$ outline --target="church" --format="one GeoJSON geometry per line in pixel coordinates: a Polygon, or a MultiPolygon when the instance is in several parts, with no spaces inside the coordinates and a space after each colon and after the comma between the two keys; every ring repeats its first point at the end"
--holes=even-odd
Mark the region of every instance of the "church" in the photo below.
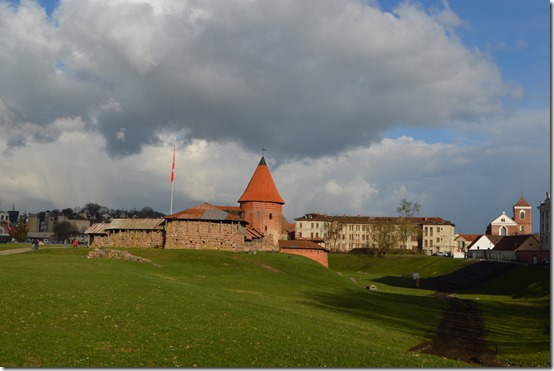
{"type": "Polygon", "coordinates": [[[509,217],[505,212],[489,223],[486,230],[487,235],[507,236],[520,235],[527,235],[532,234],[532,207],[525,199],[522,192],[520,199],[513,206],[513,217],[509,217]]]}

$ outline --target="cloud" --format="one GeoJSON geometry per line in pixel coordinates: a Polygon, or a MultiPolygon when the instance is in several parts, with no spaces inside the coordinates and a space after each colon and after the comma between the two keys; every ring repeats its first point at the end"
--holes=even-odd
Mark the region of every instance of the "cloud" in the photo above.
{"type": "Polygon", "coordinates": [[[27,127],[45,127],[64,117],[81,117],[88,132],[99,132],[105,139],[105,149],[112,159],[137,154],[149,144],[161,144],[161,135],[186,133],[186,141],[234,142],[252,152],[266,145],[279,160],[335,154],[346,149],[378,142],[386,131],[399,125],[438,126],[449,120],[469,120],[500,111],[500,100],[517,88],[503,82],[497,66],[480,53],[467,50],[453,33],[461,21],[444,2],[442,8],[428,11],[415,3],[403,3],[391,13],[381,11],[372,2],[319,0],[295,1],[144,1],[124,0],[108,2],[92,0],[84,2],[62,2],[50,19],[36,3],[24,1],[16,9],[0,2],[0,63],[0,125],[8,134],[9,149],[24,146],[38,140],[55,140],[55,136],[39,138],[23,134],[27,127]]]}

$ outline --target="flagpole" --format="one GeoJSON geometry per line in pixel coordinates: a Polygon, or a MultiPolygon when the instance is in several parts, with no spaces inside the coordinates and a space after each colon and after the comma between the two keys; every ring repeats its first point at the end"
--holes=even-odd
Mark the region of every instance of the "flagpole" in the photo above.
{"type": "Polygon", "coordinates": [[[171,182],[171,190],[170,209],[170,213],[168,214],[172,215],[173,214],[172,210],[173,200],[174,180],[175,158],[175,146],[174,144],[173,159],[172,165],[171,182]]]}

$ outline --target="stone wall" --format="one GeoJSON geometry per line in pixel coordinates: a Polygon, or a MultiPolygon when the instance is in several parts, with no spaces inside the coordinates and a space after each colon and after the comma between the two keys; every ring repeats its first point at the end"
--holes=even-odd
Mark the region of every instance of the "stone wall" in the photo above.
{"type": "Polygon", "coordinates": [[[245,245],[244,241],[245,235],[245,230],[244,225],[235,221],[175,220],[168,220],[166,227],[166,238],[165,249],[212,249],[235,250],[245,250],[245,245]]]}
{"type": "Polygon", "coordinates": [[[124,231],[110,231],[107,236],[101,235],[97,235],[91,236],[91,240],[88,247],[123,248],[129,247],[146,248],[162,248],[164,241],[164,234],[163,230],[128,230],[124,231]]]}

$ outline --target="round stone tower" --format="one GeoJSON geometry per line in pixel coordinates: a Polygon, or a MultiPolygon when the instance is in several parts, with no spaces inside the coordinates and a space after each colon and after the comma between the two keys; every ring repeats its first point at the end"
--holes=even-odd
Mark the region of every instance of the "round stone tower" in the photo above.
{"type": "Polygon", "coordinates": [[[248,227],[253,228],[260,232],[268,239],[271,246],[277,248],[282,229],[282,206],[284,202],[279,193],[263,156],[243,194],[238,201],[243,212],[243,218],[249,223],[248,227]]]}

